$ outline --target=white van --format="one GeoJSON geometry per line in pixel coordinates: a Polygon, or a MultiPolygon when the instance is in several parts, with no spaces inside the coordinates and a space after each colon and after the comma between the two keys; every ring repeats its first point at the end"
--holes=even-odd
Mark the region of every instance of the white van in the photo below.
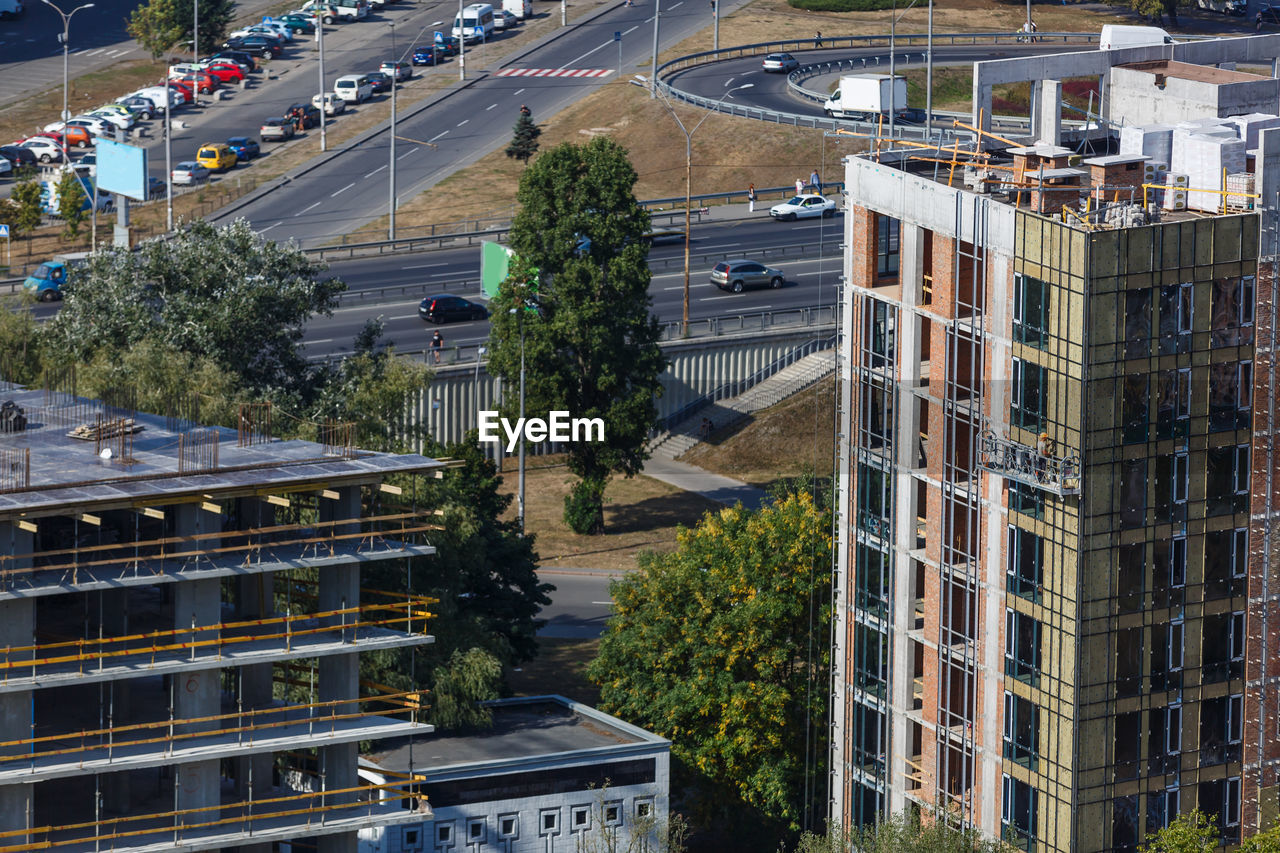
{"type": "Polygon", "coordinates": [[[464,8],[460,16],[456,16],[452,31],[453,37],[462,39],[467,42],[475,42],[487,40],[493,36],[494,30],[494,18],[492,5],[487,4],[473,4],[464,8]]]}
{"type": "Polygon", "coordinates": [[[532,4],[531,0],[503,0],[502,9],[513,14],[522,21],[526,20],[532,16],[532,4]]]}
{"type": "Polygon", "coordinates": [[[337,78],[334,87],[334,92],[346,102],[358,104],[371,97],[373,93],[372,84],[367,76],[363,74],[350,74],[337,78]]]}
{"type": "Polygon", "coordinates": [[[1103,25],[1101,32],[1099,49],[1104,51],[1113,49],[1166,44],[1174,44],[1173,38],[1162,28],[1147,26],[1117,25],[1103,25]]]}

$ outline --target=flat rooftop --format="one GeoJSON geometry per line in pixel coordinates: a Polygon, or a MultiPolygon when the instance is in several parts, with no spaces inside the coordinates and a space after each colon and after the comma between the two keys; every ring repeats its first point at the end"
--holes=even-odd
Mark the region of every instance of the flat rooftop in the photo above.
{"type": "Polygon", "coordinates": [[[420,455],[374,453],[298,440],[267,440],[241,447],[237,431],[220,427],[207,427],[151,414],[127,412],[109,408],[102,401],[12,386],[0,391],[0,404],[10,401],[21,407],[28,422],[24,431],[0,432],[0,516],[46,513],[70,507],[128,505],[177,499],[185,495],[277,488],[312,482],[340,483],[376,480],[393,473],[420,472],[443,467],[443,463],[420,455]],[[118,439],[105,438],[100,447],[111,451],[109,458],[99,452],[99,442],[72,436],[96,427],[99,418],[131,418],[135,427],[125,459],[120,457],[118,439]],[[202,462],[193,462],[192,444],[201,444],[202,462]],[[185,443],[188,463],[183,465],[180,449],[185,443]],[[216,445],[216,466],[209,464],[216,445]]]}
{"type": "MultiPolygon", "coordinates": [[[[437,771],[450,766],[534,758],[583,750],[643,744],[666,745],[667,741],[604,713],[557,696],[545,696],[511,700],[500,700],[491,704],[494,724],[491,729],[463,733],[446,732],[415,740],[411,760],[419,772],[437,771]]],[[[386,748],[368,757],[382,768],[398,772],[409,772],[409,743],[383,740],[378,745],[386,748]]]]}

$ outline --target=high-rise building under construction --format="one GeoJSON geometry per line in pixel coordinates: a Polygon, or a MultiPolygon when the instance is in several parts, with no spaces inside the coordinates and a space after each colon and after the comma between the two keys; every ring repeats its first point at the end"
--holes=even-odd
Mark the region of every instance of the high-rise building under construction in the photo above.
{"type": "Polygon", "coordinates": [[[1280,784],[1280,568],[1277,564],[1276,263],[1280,190],[1280,86],[1274,72],[1280,37],[1266,36],[975,63],[974,142],[888,150],[846,159],[845,259],[838,384],[838,539],[832,735],[832,817],[847,826],[915,808],[1041,851],[1134,851],[1147,835],[1194,807],[1216,817],[1226,839],[1237,840],[1277,821],[1280,784]],[[1026,141],[991,136],[992,86],[1023,81],[1033,88],[1032,136],[1026,141]],[[1098,80],[1106,114],[1088,126],[1064,126],[1059,111],[1063,79],[1098,80]]]}

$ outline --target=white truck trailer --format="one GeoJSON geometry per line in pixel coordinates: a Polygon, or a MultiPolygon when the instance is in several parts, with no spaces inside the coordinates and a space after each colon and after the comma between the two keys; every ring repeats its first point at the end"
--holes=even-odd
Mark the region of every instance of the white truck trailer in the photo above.
{"type": "Polygon", "coordinates": [[[907,108],[907,83],[905,77],[897,76],[892,78],[886,74],[857,74],[841,76],[837,89],[824,105],[825,113],[836,118],[862,118],[888,114],[891,109],[901,113],[907,108]]]}

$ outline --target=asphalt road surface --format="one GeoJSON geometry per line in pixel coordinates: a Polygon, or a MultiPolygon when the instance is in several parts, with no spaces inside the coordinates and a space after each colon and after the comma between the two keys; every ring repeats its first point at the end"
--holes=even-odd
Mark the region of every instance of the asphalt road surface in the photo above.
{"type": "Polygon", "coordinates": [[[538,632],[538,636],[550,638],[585,639],[599,637],[612,610],[612,601],[609,592],[610,581],[624,573],[599,571],[586,572],[558,571],[543,567],[538,574],[541,581],[555,585],[556,590],[549,595],[553,602],[541,611],[538,618],[547,619],[547,624],[538,632]]]}

